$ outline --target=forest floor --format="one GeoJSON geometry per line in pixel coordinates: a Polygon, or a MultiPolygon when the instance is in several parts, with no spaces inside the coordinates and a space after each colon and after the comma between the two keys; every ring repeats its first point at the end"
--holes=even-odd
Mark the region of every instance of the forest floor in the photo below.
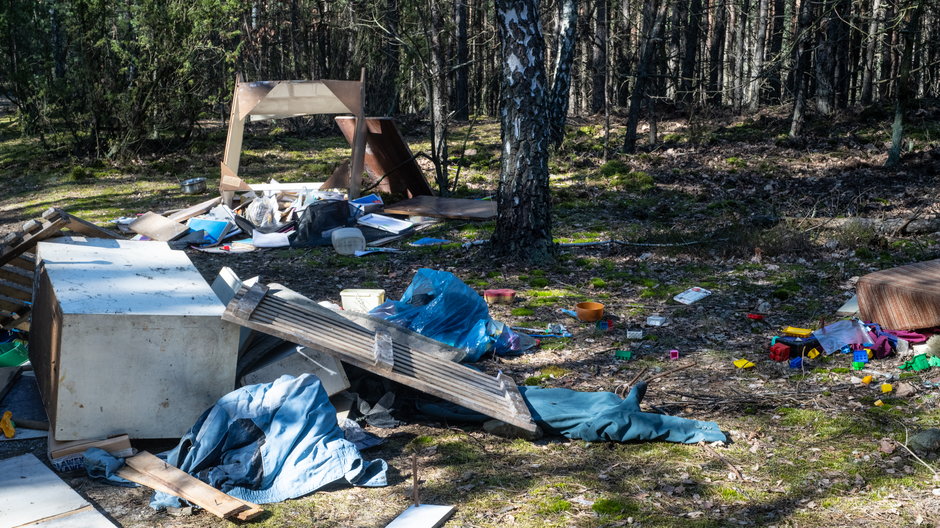
{"type": "MultiPolygon", "coordinates": [[[[921,463],[900,447],[913,432],[940,424],[939,390],[926,385],[938,372],[899,372],[897,357],[872,362],[873,372],[892,375],[895,392],[882,394],[878,384],[853,384],[850,357],[836,354],[795,370],[767,358],[768,341],[787,325],[814,329],[852,295],[856,278],[872,271],[940,257],[938,234],[883,233],[870,227],[824,228],[808,217],[929,218],[940,214],[940,106],[934,101],[913,112],[908,152],[898,170],[883,169],[891,115],[889,108],[875,108],[808,123],[807,140],[787,141],[786,109],[770,109],[744,119],[721,116],[665,120],[659,126],[661,144],[604,164],[604,124],[591,119],[572,122],[563,149],[551,157],[553,235],[562,243],[617,240],[629,243],[560,248],[554,264],[525,268],[493,261],[485,245],[465,248],[459,243],[487,239],[494,223],[447,221],[417,235],[449,239],[455,243],[433,248],[402,247],[402,253],[353,258],[336,255],[331,249],[270,250],[220,256],[188,252],[208,280],[226,265],[245,278],[260,274],[262,282],[280,282],[316,300],[340,301],[339,291],[350,287],[385,288],[388,298],[398,299],[419,267],[449,270],[475,289],[512,288],[520,292],[514,305],[490,307],[493,319],[528,328],[563,322],[574,335],[570,339],[544,340],[540,348],[520,357],[481,360],[485,372],[503,371],[520,383],[594,391],[613,391],[649,367],[647,376],[693,365],[650,382],[645,409],[718,423],[731,439],[727,445],[706,446],[661,443],[589,443],[554,437],[509,440],[485,433],[479,426],[441,422],[412,414],[406,397],[395,404],[406,425],[393,429],[366,428],[388,442],[363,454],[390,462],[388,488],[341,488],[267,506],[269,514],[255,526],[383,526],[409,505],[411,452],[418,452],[424,502],[458,506],[448,526],[499,527],[636,526],[703,527],[734,526],[827,527],[940,525],[940,483],[935,462],[921,463]],[[621,318],[613,332],[602,332],[559,313],[582,300],[597,300],[621,318]],[[687,307],[671,297],[694,285],[715,293],[687,307]],[[763,323],[746,317],[763,303],[770,307],[763,323]],[[644,339],[629,341],[624,329],[642,326],[644,339]],[[665,315],[666,326],[645,327],[649,315],[665,315]],[[632,361],[617,360],[614,350],[633,350],[632,361]],[[738,370],[731,362],[744,357],[756,367],[738,370]],[[676,362],[667,357],[671,348],[681,352],[676,362]]],[[[0,198],[0,231],[9,230],[53,205],[103,225],[120,216],[180,207],[198,200],[178,193],[178,180],[205,175],[214,189],[225,131],[209,126],[181,153],[143,155],[126,162],[91,162],[47,150],[34,141],[17,137],[9,120],[0,122],[0,177],[6,194],[0,198]]],[[[278,128],[255,128],[246,135],[242,167],[247,180],[315,181],[324,179],[349,151],[339,135],[304,136],[278,128]]],[[[147,507],[148,491],[108,487],[74,472],[65,479],[125,527],[229,525],[204,512],[179,517],[147,507]]],[[[456,126],[451,137],[455,165],[461,165],[458,196],[493,196],[499,165],[499,127],[495,121],[456,126]]],[[[27,450],[45,458],[43,441],[0,446],[0,457],[27,450]]],[[[415,152],[428,149],[424,127],[412,124],[403,127],[415,152]]],[[[622,129],[614,122],[612,148],[618,146],[622,129]]]]}

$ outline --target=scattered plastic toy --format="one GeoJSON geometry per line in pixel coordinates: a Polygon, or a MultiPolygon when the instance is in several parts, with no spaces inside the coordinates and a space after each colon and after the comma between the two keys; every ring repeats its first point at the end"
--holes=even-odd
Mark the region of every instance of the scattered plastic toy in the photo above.
{"type": "Polygon", "coordinates": [[[866,375],[866,376],[862,378],[861,383],[868,385],[869,384],[873,381],[873,376],[871,375],[866,375]]]}
{"type": "Polygon", "coordinates": [[[873,405],[878,406],[880,406],[879,407],[884,405],[884,403],[883,401],[879,399],[874,402],[873,405]]]}
{"type": "Polygon", "coordinates": [[[787,345],[781,343],[777,343],[770,347],[770,359],[780,362],[789,360],[791,353],[791,348],[787,345]]]}
{"type": "Polygon", "coordinates": [[[789,363],[789,367],[792,369],[798,369],[802,367],[803,365],[803,360],[802,356],[798,356],[791,359],[790,359],[789,363]]]}
{"type": "Polygon", "coordinates": [[[653,316],[648,316],[646,322],[647,326],[658,327],[664,325],[666,321],[666,317],[655,315],[653,316]]]}
{"type": "Polygon", "coordinates": [[[618,359],[624,360],[628,360],[632,359],[633,353],[632,351],[626,350],[616,350],[615,353],[615,357],[618,359]]]}
{"type": "Polygon", "coordinates": [[[881,389],[882,393],[888,393],[892,392],[893,388],[893,387],[890,383],[885,383],[881,385],[881,389]]]}
{"type": "Polygon", "coordinates": [[[670,359],[673,360],[678,360],[680,356],[679,351],[675,349],[671,349],[673,350],[670,350],[670,359]]]}
{"type": "Polygon", "coordinates": [[[734,366],[740,369],[744,369],[751,368],[755,367],[755,363],[752,362],[746,359],[738,359],[733,362],[734,366]]]}
{"type": "Polygon", "coordinates": [[[694,303],[712,294],[712,291],[699,287],[693,287],[673,297],[674,300],[682,304],[686,304],[686,305],[694,303]]]}
{"type": "Polygon", "coordinates": [[[813,332],[812,330],[803,328],[799,328],[791,326],[787,326],[787,327],[783,329],[781,333],[786,336],[805,338],[807,338],[811,336],[813,332]]]}
{"type": "Polygon", "coordinates": [[[13,438],[15,434],[15,424],[12,419],[12,411],[5,411],[0,419],[0,429],[3,433],[6,438],[13,438]]]}
{"type": "Polygon", "coordinates": [[[812,349],[807,352],[806,351],[806,356],[810,358],[811,359],[816,359],[820,354],[819,350],[816,348],[812,348],[812,349]]]}
{"type": "Polygon", "coordinates": [[[643,329],[631,329],[626,331],[626,339],[637,340],[643,339],[643,329]]]}
{"type": "Polygon", "coordinates": [[[757,321],[761,321],[764,319],[764,315],[755,313],[747,313],[747,318],[757,321]]]}

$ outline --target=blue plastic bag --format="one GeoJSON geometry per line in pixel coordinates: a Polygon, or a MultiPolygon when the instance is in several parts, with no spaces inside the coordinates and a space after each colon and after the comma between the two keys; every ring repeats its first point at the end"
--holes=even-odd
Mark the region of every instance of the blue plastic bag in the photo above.
{"type": "Polygon", "coordinates": [[[476,362],[485,354],[492,351],[499,355],[517,354],[534,345],[534,341],[521,334],[514,333],[509,327],[490,318],[487,305],[483,298],[454,275],[444,271],[421,268],[417,272],[412,282],[399,301],[389,301],[373,309],[370,313],[448,345],[466,350],[467,354],[463,361],[476,362]]]}

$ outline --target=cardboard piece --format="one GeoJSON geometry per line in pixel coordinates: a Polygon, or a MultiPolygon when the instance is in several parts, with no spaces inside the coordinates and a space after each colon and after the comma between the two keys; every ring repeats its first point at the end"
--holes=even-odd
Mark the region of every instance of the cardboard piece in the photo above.
{"type": "Polygon", "coordinates": [[[455,507],[451,505],[438,505],[423,504],[419,505],[411,505],[401,514],[385,527],[388,528],[438,528],[443,525],[448,518],[454,513],[455,507]]]}
{"type": "Polygon", "coordinates": [[[31,453],[0,461],[0,528],[13,528],[28,525],[48,528],[73,526],[87,528],[115,527],[108,519],[93,509],[92,505],[65,483],[31,453]],[[68,517],[80,515],[76,522],[68,517]]]}
{"type": "Polygon", "coordinates": [[[861,277],[856,286],[859,313],[862,319],[880,324],[883,328],[895,330],[909,330],[932,327],[940,325],[940,260],[932,260],[875,272],[861,277]]]}
{"type": "Polygon", "coordinates": [[[477,200],[453,198],[446,198],[431,196],[418,196],[413,198],[389,205],[384,208],[384,213],[391,214],[414,216],[422,216],[453,219],[474,220],[489,220],[495,218],[497,213],[497,205],[495,201],[489,200],[477,200]]]}
{"type": "Polygon", "coordinates": [[[190,231],[188,227],[178,222],[176,222],[154,212],[147,212],[142,215],[136,220],[129,225],[129,228],[136,233],[140,234],[157,241],[168,242],[176,239],[184,235],[190,231]]]}

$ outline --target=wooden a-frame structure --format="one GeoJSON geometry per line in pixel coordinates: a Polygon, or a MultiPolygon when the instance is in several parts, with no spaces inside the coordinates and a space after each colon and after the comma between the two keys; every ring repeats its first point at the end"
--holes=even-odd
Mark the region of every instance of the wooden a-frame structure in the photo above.
{"type": "Polygon", "coordinates": [[[353,136],[348,193],[350,199],[358,198],[360,191],[365,149],[365,131],[364,104],[365,70],[363,67],[360,81],[318,80],[295,80],[244,82],[237,78],[233,96],[226,144],[221,169],[220,190],[225,203],[231,206],[235,191],[251,191],[252,187],[238,176],[239,164],[245,125],[246,121],[253,121],[293,117],[316,114],[354,114],[356,124],[353,136]]]}

